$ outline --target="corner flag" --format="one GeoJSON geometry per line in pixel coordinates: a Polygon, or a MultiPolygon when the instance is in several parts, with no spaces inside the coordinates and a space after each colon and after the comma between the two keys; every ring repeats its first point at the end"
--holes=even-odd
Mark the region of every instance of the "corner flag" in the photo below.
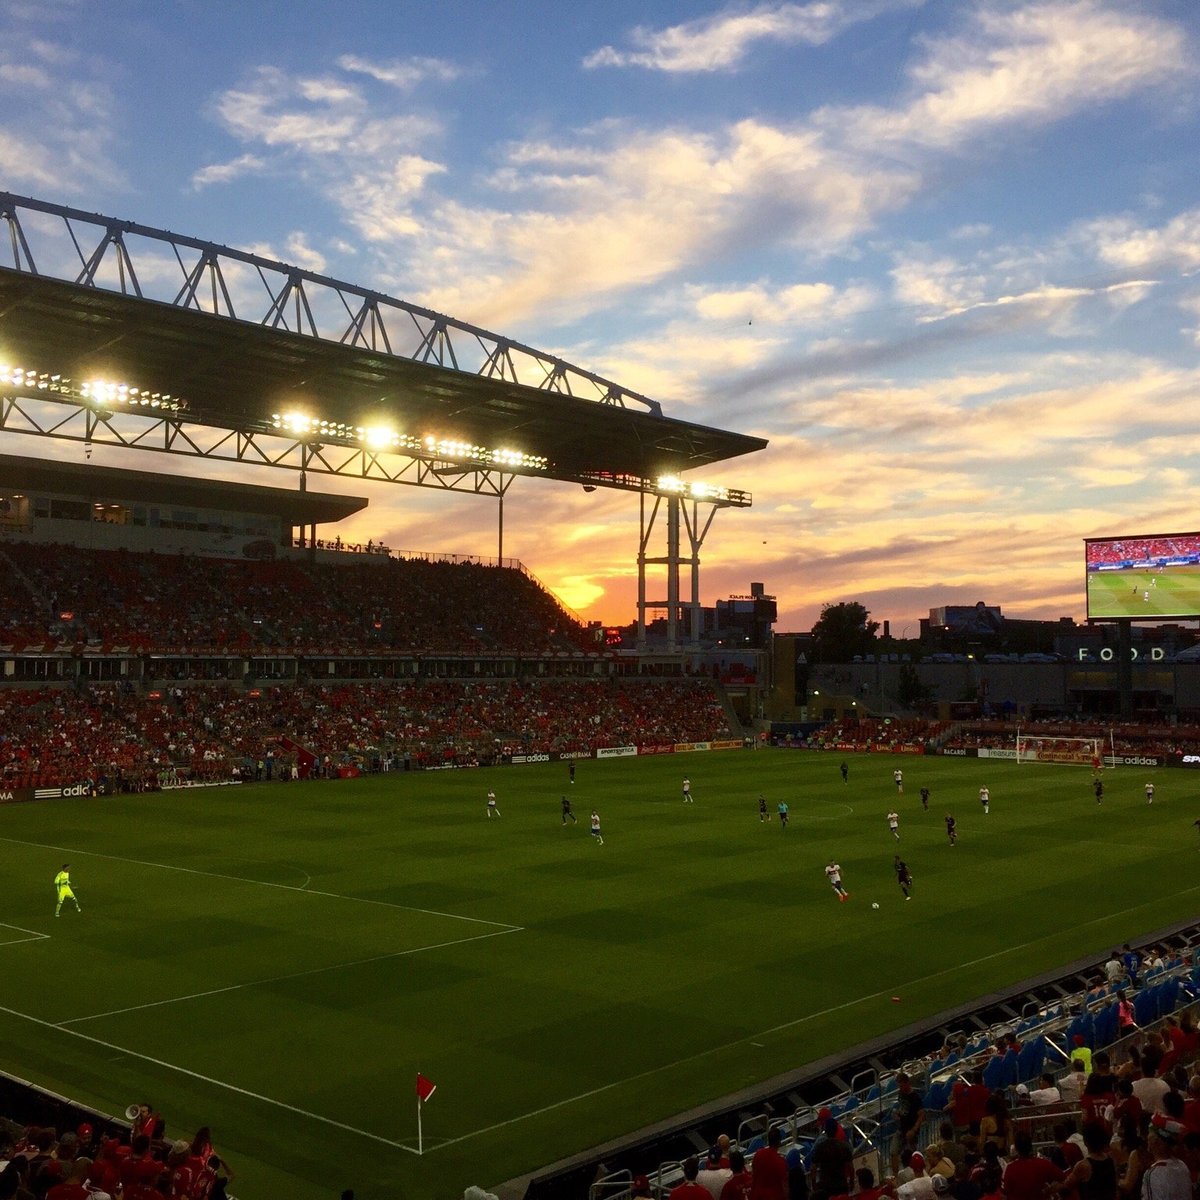
{"type": "Polygon", "coordinates": [[[418,1133],[418,1155],[423,1154],[422,1112],[423,1104],[436,1092],[436,1085],[418,1071],[416,1078],[416,1084],[415,1088],[418,1101],[417,1117],[418,1133]]]}

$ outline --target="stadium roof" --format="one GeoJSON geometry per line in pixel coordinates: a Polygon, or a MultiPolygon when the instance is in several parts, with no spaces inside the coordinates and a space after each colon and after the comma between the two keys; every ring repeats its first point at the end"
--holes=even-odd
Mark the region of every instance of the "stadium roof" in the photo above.
{"type": "Polygon", "coordinates": [[[92,379],[116,380],[179,400],[179,419],[250,433],[271,434],[273,414],[307,410],[332,424],[365,427],[384,422],[408,436],[514,449],[546,460],[537,475],[600,485],[623,476],[649,481],[716,464],[766,447],[766,440],[664,416],[659,404],[561,360],[425,309],[249,254],[0,192],[0,218],[8,220],[13,266],[0,266],[0,362],[69,377],[75,386],[92,379]],[[54,278],[33,261],[34,236],[19,219],[29,207],[28,229],[44,227],[46,213],[63,220],[82,268],[73,278],[54,278]],[[183,284],[173,298],[150,298],[137,275],[132,247],[138,237],[152,240],[157,271],[142,270],[147,280],[162,274],[163,241],[173,250],[183,284]],[[270,305],[247,320],[243,292],[258,276],[270,305]],[[319,329],[323,313],[341,313],[331,332],[319,329]],[[90,253],[84,241],[88,225],[97,230],[98,244],[90,253]],[[478,367],[464,366],[473,351],[478,367]]]}
{"type": "Polygon", "coordinates": [[[221,511],[236,511],[275,516],[294,526],[337,522],[367,507],[367,498],[266,487],[152,472],[105,467],[89,463],[41,460],[11,455],[0,455],[0,473],[5,495],[41,492],[66,494],[100,500],[193,506],[221,511]]]}

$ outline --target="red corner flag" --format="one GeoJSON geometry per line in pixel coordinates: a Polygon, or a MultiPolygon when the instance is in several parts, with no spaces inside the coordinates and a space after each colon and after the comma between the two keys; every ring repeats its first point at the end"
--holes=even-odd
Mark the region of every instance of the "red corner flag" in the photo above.
{"type": "Polygon", "coordinates": [[[416,1079],[416,1094],[420,1102],[424,1102],[431,1098],[436,1090],[436,1085],[422,1074],[418,1072],[416,1079]]]}

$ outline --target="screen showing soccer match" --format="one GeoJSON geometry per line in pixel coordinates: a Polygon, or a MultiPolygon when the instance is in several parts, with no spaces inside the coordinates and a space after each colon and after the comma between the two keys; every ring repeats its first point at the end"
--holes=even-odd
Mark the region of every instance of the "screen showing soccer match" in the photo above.
{"type": "Polygon", "coordinates": [[[1195,618],[1200,616],[1200,533],[1085,539],[1087,611],[1088,619],[1132,619],[1195,618]]]}

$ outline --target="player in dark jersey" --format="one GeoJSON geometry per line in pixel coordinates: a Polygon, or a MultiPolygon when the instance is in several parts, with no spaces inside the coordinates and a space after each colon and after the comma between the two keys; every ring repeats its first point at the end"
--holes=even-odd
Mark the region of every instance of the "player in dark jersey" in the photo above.
{"type": "Polygon", "coordinates": [[[760,793],[758,800],[758,811],[760,823],[770,821],[770,815],[768,810],[767,803],[764,796],[760,793]]]}
{"type": "Polygon", "coordinates": [[[911,873],[907,865],[897,854],[894,858],[894,869],[896,873],[898,883],[906,899],[911,899],[911,888],[913,880],[911,873]]]}
{"type": "Polygon", "coordinates": [[[945,818],[946,831],[949,841],[952,846],[956,844],[957,837],[956,822],[955,818],[948,813],[945,818]]]}
{"type": "Polygon", "coordinates": [[[920,797],[924,811],[928,811],[928,805],[930,794],[930,790],[927,786],[920,789],[920,797]]]}
{"type": "Polygon", "coordinates": [[[578,822],[572,811],[570,799],[564,794],[561,799],[562,819],[562,825],[565,825],[569,819],[573,824],[578,822]]]}
{"type": "Polygon", "coordinates": [[[1097,804],[1101,804],[1103,797],[1103,782],[1100,778],[1096,778],[1093,782],[1093,788],[1097,804]]]}
{"type": "Polygon", "coordinates": [[[848,784],[848,765],[844,760],[839,767],[844,784],[848,784]]]}

